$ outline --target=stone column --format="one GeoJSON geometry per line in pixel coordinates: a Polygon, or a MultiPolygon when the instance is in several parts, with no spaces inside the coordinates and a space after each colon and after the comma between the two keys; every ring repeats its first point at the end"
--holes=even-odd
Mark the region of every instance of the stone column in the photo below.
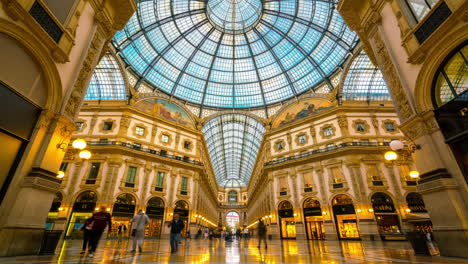
{"type": "Polygon", "coordinates": [[[102,201],[99,201],[105,203],[110,206],[114,202],[113,198],[116,185],[118,185],[117,181],[118,175],[119,170],[123,163],[123,161],[120,157],[116,156],[115,156],[107,160],[108,173],[107,173],[103,187],[102,196],[102,201]]]}

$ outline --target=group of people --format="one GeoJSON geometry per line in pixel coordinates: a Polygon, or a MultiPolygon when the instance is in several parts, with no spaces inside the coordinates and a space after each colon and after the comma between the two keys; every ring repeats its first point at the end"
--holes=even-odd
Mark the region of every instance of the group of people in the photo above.
{"type": "MultiPolygon", "coordinates": [[[[106,228],[108,229],[108,233],[111,233],[112,221],[111,214],[107,212],[107,208],[105,206],[101,206],[98,212],[94,213],[91,217],[86,220],[82,228],[83,232],[83,242],[81,254],[85,254],[88,250],[88,257],[93,257],[98,245],[100,239],[106,228]]],[[[149,217],[140,209],[131,221],[132,225],[131,234],[133,238],[132,253],[136,253],[137,246],[140,253],[142,249],[145,232],[145,228],[150,222],[149,217]]],[[[174,214],[173,220],[168,225],[171,229],[170,239],[171,253],[176,253],[178,250],[178,246],[181,239],[181,233],[185,226],[185,225],[178,214],[174,214]]],[[[118,229],[119,241],[123,238],[122,237],[126,230],[126,225],[120,225],[118,229]]]]}

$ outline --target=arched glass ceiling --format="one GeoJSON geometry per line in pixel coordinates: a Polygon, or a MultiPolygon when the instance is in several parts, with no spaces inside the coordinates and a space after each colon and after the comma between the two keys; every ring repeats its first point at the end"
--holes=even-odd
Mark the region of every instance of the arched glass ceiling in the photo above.
{"type": "Polygon", "coordinates": [[[84,100],[127,100],[127,93],[122,73],[118,65],[116,60],[110,53],[106,53],[94,70],[91,81],[89,85],[84,100]]]}
{"type": "Polygon", "coordinates": [[[380,70],[372,64],[366,53],[362,51],[353,61],[347,74],[344,84],[342,95],[343,100],[371,101],[390,101],[391,99],[387,86],[380,70]]]}
{"type": "Polygon", "coordinates": [[[329,89],[333,88],[328,79],[343,63],[357,42],[356,34],[349,30],[335,8],[337,0],[161,0],[138,0],[138,10],[122,31],[116,33],[113,42],[121,57],[140,78],[135,87],[137,91],[143,81],[175,97],[200,105],[227,108],[242,108],[264,106],[285,100],[314,88],[323,81],[329,83],[329,89]]]}
{"type": "Polygon", "coordinates": [[[245,187],[249,182],[265,129],[261,123],[250,117],[238,114],[226,114],[215,118],[206,123],[202,128],[207,144],[218,185],[225,187],[245,187]]]}

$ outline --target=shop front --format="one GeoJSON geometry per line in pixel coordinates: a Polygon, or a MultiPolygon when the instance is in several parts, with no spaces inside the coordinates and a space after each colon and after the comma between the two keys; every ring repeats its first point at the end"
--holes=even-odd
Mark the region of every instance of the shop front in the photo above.
{"type": "Polygon", "coordinates": [[[46,221],[45,229],[48,230],[53,230],[55,225],[55,223],[58,217],[59,207],[60,209],[63,197],[61,193],[59,192],[58,191],[55,195],[55,196],[48,214],[46,221]]]}
{"type": "Polygon", "coordinates": [[[406,240],[406,237],[402,234],[400,224],[399,218],[397,213],[392,199],[386,193],[378,192],[373,194],[371,198],[372,205],[376,221],[378,226],[378,230],[382,240],[406,240]]]}
{"type": "Polygon", "coordinates": [[[146,228],[145,232],[145,236],[150,237],[161,237],[161,234],[164,216],[165,210],[165,206],[164,202],[161,198],[157,197],[153,197],[148,201],[146,209],[146,213],[150,219],[150,223],[146,228]]]}
{"type": "Polygon", "coordinates": [[[321,240],[325,239],[325,232],[321,207],[319,201],[313,198],[309,198],[304,202],[303,211],[306,227],[306,232],[308,240],[321,240]]]}
{"type": "Polygon", "coordinates": [[[72,212],[66,231],[65,238],[82,238],[82,233],[80,230],[84,224],[86,220],[91,217],[96,207],[97,197],[96,193],[92,191],[85,191],[78,196],[72,208],[72,212]]]}
{"type": "Polygon", "coordinates": [[[432,233],[432,223],[425,206],[422,196],[418,193],[412,192],[407,195],[406,199],[409,211],[407,215],[407,221],[412,224],[415,230],[420,231],[426,233],[432,233]]]}
{"type": "Polygon", "coordinates": [[[118,232],[119,226],[123,225],[128,228],[126,229],[131,231],[131,221],[135,215],[136,201],[135,197],[133,195],[126,193],[121,194],[117,197],[113,207],[112,214],[112,227],[111,231],[109,235],[111,237],[118,237],[118,232]]]}
{"type": "Polygon", "coordinates": [[[288,201],[283,201],[279,204],[278,209],[278,214],[280,222],[280,230],[281,238],[284,239],[296,239],[296,225],[294,217],[294,213],[292,204],[288,201]]]}
{"type": "Polygon", "coordinates": [[[181,233],[185,238],[186,234],[187,229],[188,231],[189,225],[189,206],[187,202],[182,200],[180,200],[175,203],[174,215],[175,214],[179,214],[180,217],[183,221],[185,226],[182,232],[181,233]]]}
{"type": "Polygon", "coordinates": [[[356,240],[360,239],[358,224],[352,199],[346,195],[342,194],[335,197],[332,202],[332,208],[339,239],[356,240]]]}

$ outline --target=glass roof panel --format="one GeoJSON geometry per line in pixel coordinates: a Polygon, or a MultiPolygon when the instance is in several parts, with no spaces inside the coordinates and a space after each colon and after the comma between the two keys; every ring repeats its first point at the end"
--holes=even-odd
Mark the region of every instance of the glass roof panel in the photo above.
{"type": "MultiPolygon", "coordinates": [[[[357,41],[356,35],[347,28],[335,7],[337,1],[311,0],[298,0],[292,1],[274,0],[137,0],[138,10],[122,31],[118,32],[113,39],[113,43],[122,58],[141,79],[158,89],[178,98],[197,104],[214,107],[231,108],[259,107],[289,99],[314,87],[329,77],[342,65],[357,41]]],[[[135,87],[138,91],[143,87],[140,80],[135,87]]]]}
{"type": "Polygon", "coordinates": [[[219,186],[242,187],[246,187],[250,179],[253,168],[265,129],[261,123],[250,117],[238,114],[227,114],[215,118],[206,123],[202,129],[205,138],[217,181],[219,186]]]}
{"type": "Polygon", "coordinates": [[[374,66],[364,51],[362,51],[353,61],[345,80],[342,95],[343,100],[371,101],[369,100],[378,101],[390,101],[391,99],[388,89],[382,74],[378,67],[374,66]]]}
{"type": "Polygon", "coordinates": [[[94,70],[92,77],[85,96],[83,100],[127,100],[127,92],[125,84],[122,73],[118,65],[116,60],[110,53],[106,53],[101,60],[94,70]]]}

